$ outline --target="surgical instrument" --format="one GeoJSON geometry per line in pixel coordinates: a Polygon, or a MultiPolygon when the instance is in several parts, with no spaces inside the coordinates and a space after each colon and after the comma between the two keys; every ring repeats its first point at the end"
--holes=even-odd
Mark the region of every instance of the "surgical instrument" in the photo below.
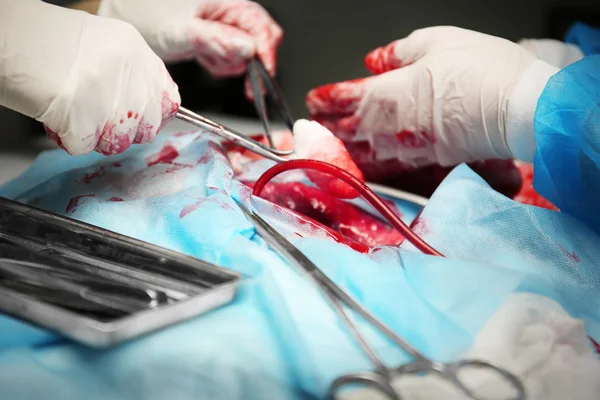
{"type": "Polygon", "coordinates": [[[75,220],[0,197],[0,313],[4,313],[54,331],[83,344],[94,347],[109,347],[202,314],[232,301],[239,285],[243,282],[241,275],[201,260],[75,220]]]}
{"type": "Polygon", "coordinates": [[[265,97],[263,93],[264,86],[267,96],[273,99],[276,111],[282,118],[287,128],[292,132],[294,122],[281,90],[275,81],[268,73],[263,63],[257,56],[248,61],[248,75],[250,80],[254,105],[265,131],[270,147],[265,145],[245,135],[182,107],[180,107],[175,117],[203,129],[224,139],[237,144],[259,155],[277,162],[283,162],[287,159],[283,157],[293,154],[294,150],[277,150],[274,145],[267,115],[265,97]]]}
{"type": "MultiPolygon", "coordinates": [[[[269,74],[262,62],[257,56],[248,61],[248,75],[251,85],[253,100],[256,111],[270,145],[266,146],[244,134],[211,120],[184,107],[180,107],[176,115],[177,118],[207,131],[221,138],[239,145],[254,153],[281,164],[289,160],[283,156],[291,156],[295,150],[277,150],[274,145],[266,108],[265,98],[263,94],[263,86],[268,97],[272,99],[276,111],[283,120],[286,127],[293,133],[294,120],[281,89],[276,82],[269,74]]],[[[405,201],[409,201],[424,206],[426,200],[414,195],[371,183],[366,184],[376,192],[405,201]]]]}
{"type": "Polygon", "coordinates": [[[159,299],[160,292],[150,289],[139,288],[95,278],[88,277],[37,263],[5,258],[0,258],[0,287],[19,288],[21,293],[25,292],[33,298],[44,298],[47,302],[69,308],[82,309],[89,312],[95,311],[102,314],[113,314],[122,315],[156,307],[167,300],[163,293],[159,299]]]}
{"type": "Polygon", "coordinates": [[[375,371],[366,371],[344,375],[336,379],[330,387],[330,397],[335,398],[342,390],[356,384],[372,388],[392,400],[401,400],[401,396],[392,385],[392,379],[406,375],[434,374],[446,380],[465,395],[474,400],[482,400],[486,398],[477,394],[460,373],[469,370],[486,371],[496,376],[502,382],[515,389],[515,396],[504,400],[524,400],[526,396],[524,387],[520,380],[511,373],[486,361],[474,360],[465,360],[448,363],[443,363],[430,359],[393,331],[385,324],[336,284],[297,248],[260,216],[236,200],[241,210],[253,224],[257,232],[277,253],[291,264],[305,272],[314,284],[319,288],[326,299],[347,327],[359,346],[375,367],[375,371]],[[358,314],[415,360],[395,368],[388,368],[367,341],[344,306],[358,314]]]}
{"type": "MultiPolygon", "coordinates": [[[[271,147],[275,147],[273,141],[268,118],[265,100],[262,91],[262,85],[265,86],[266,92],[273,101],[277,112],[283,120],[288,129],[293,130],[294,121],[286,101],[280,88],[272,78],[259,57],[253,57],[248,64],[248,74],[251,85],[254,103],[257,113],[261,120],[271,147]]],[[[278,154],[289,154],[291,153],[278,151],[278,154]]]]}

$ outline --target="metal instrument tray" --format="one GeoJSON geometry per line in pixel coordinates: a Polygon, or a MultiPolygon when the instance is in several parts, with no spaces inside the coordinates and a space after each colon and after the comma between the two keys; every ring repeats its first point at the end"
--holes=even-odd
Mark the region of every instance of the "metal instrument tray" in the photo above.
{"type": "Polygon", "coordinates": [[[0,274],[15,271],[16,281],[10,273],[0,280],[0,312],[56,332],[73,340],[92,347],[108,347],[153,331],[194,317],[231,302],[242,279],[239,274],[201,260],[46,211],[25,205],[0,197],[0,274]],[[78,276],[77,282],[87,282],[95,290],[97,285],[108,294],[106,287],[112,288],[111,297],[127,304],[126,295],[128,291],[161,293],[161,298],[152,306],[131,308],[135,311],[110,314],[91,313],[82,306],[87,301],[82,294],[78,305],[76,291],[61,299],[55,290],[47,287],[43,282],[54,282],[52,274],[78,276]],[[19,275],[26,270],[27,264],[43,266],[43,279],[34,284],[19,275]],[[23,267],[9,270],[16,265],[23,267]]]}

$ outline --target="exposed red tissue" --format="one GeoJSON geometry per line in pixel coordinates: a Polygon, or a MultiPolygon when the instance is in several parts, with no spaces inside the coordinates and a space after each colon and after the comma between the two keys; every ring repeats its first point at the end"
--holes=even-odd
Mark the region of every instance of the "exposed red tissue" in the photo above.
{"type": "Polygon", "coordinates": [[[288,183],[270,183],[263,189],[261,197],[274,203],[302,214],[342,234],[351,239],[370,247],[382,245],[398,245],[404,240],[403,236],[391,226],[357,207],[319,189],[296,182],[288,183]]]}
{"type": "Polygon", "coordinates": [[[559,209],[536,192],[533,187],[533,165],[522,163],[516,163],[522,178],[522,185],[519,192],[514,196],[514,200],[524,204],[534,205],[535,206],[557,211],[559,209]]]}
{"type": "MultiPolygon", "coordinates": [[[[511,160],[488,160],[469,164],[470,168],[484,179],[493,189],[518,202],[552,210],[558,210],[555,206],[535,191],[533,187],[533,166],[529,164],[517,163],[511,160]]],[[[381,163],[378,167],[372,163],[365,164],[364,172],[367,179],[379,183],[426,197],[430,197],[437,188],[454,167],[442,167],[437,165],[411,170],[403,169],[399,162],[394,160],[381,163]]]]}

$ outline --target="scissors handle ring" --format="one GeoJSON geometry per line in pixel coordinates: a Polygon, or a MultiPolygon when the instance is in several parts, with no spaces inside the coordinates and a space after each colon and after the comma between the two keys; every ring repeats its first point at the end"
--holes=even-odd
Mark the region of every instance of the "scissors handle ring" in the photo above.
{"type": "Polygon", "coordinates": [[[385,395],[390,400],[402,400],[401,396],[396,392],[391,383],[391,379],[383,374],[381,373],[369,371],[360,372],[343,375],[334,380],[330,387],[328,398],[332,400],[338,399],[337,395],[345,386],[357,385],[373,389],[380,393],[385,395]]]}

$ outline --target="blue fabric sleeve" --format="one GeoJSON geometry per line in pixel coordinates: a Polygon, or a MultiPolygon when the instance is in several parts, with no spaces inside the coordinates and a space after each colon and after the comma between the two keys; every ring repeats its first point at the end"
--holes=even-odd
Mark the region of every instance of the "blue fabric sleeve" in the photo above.
{"type": "Polygon", "coordinates": [[[565,42],[576,45],[582,50],[585,55],[600,54],[600,29],[589,26],[581,22],[575,22],[570,28],[565,36],[565,42]]]}
{"type": "Polygon", "coordinates": [[[550,78],[537,104],[534,126],[536,142],[534,188],[563,211],[583,221],[599,234],[600,230],[600,214],[597,209],[600,204],[600,55],[592,55],[585,58],[569,66],[550,78]]]}

